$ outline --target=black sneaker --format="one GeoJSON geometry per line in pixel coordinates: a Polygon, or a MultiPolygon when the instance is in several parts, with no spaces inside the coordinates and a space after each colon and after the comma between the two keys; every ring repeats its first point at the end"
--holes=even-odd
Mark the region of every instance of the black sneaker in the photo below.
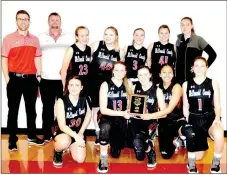
{"type": "Polygon", "coordinates": [[[9,142],[9,146],[8,147],[9,151],[16,151],[17,149],[17,147],[16,142],[9,142]]]}
{"type": "Polygon", "coordinates": [[[195,162],[196,162],[195,158],[190,158],[189,157],[187,166],[188,172],[189,173],[198,173],[198,170],[197,170],[195,162]]]}
{"type": "Polygon", "coordinates": [[[50,135],[50,137],[44,136],[43,140],[45,141],[43,142],[49,142],[47,143],[51,142],[52,138],[50,135]]]}
{"type": "Polygon", "coordinates": [[[212,173],[221,173],[220,164],[220,158],[218,158],[214,156],[212,161],[212,165],[210,171],[212,173]]]}
{"type": "Polygon", "coordinates": [[[156,154],[154,150],[152,148],[147,154],[148,160],[147,167],[151,167],[152,168],[156,166],[157,165],[156,160],[156,154]]]}
{"type": "Polygon", "coordinates": [[[29,143],[30,144],[43,145],[44,144],[44,140],[40,139],[37,137],[35,138],[29,138],[27,139],[29,143]]]}
{"type": "Polygon", "coordinates": [[[118,158],[120,156],[121,150],[122,149],[117,149],[113,147],[110,148],[110,153],[113,158],[118,158]]]}
{"type": "Polygon", "coordinates": [[[62,158],[63,154],[63,151],[58,152],[55,150],[54,149],[53,163],[55,166],[61,166],[63,162],[62,158]]]}
{"type": "Polygon", "coordinates": [[[97,169],[98,172],[101,173],[107,173],[108,169],[108,155],[100,155],[100,158],[99,163],[97,169]]]}

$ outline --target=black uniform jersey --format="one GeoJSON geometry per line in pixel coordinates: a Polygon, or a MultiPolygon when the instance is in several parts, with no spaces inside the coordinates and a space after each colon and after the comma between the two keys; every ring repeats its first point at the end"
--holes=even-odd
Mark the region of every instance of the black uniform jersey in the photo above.
{"type": "Polygon", "coordinates": [[[160,41],[154,43],[151,54],[152,57],[151,70],[153,78],[153,80],[157,82],[158,78],[159,80],[159,75],[161,67],[163,64],[167,64],[167,63],[172,66],[175,67],[176,55],[174,49],[174,45],[170,43],[165,44],[167,45],[162,45],[160,41]]]}
{"type": "Polygon", "coordinates": [[[100,75],[107,78],[104,80],[109,80],[111,77],[111,70],[113,66],[114,62],[119,61],[120,61],[120,53],[114,50],[108,50],[108,49],[105,44],[104,41],[100,41],[97,50],[94,52],[92,56],[93,58],[91,66],[92,66],[92,76],[100,75]]]}
{"type": "Polygon", "coordinates": [[[194,113],[199,113],[214,112],[213,98],[214,92],[212,84],[212,80],[208,78],[206,78],[203,83],[199,85],[195,83],[195,82],[193,79],[189,81],[188,80],[187,90],[187,94],[189,106],[189,112],[194,113]]]}
{"type": "Polygon", "coordinates": [[[69,69],[70,75],[80,76],[84,76],[88,75],[89,71],[90,68],[89,68],[91,60],[91,48],[88,46],[87,45],[84,51],[81,51],[76,45],[76,44],[71,45],[71,46],[73,50],[73,54],[72,58],[70,62],[69,69]]]}
{"type": "MultiPolygon", "coordinates": [[[[86,104],[87,99],[84,97],[79,97],[78,101],[76,106],[73,106],[73,105],[69,99],[69,97],[68,95],[63,98],[65,112],[66,120],[66,125],[72,129],[74,131],[79,132],[80,129],[83,123],[87,110],[87,102],[86,104]]],[[[89,105],[89,102],[88,103],[89,105]]]]}
{"type": "Polygon", "coordinates": [[[143,90],[141,84],[139,83],[135,85],[134,95],[135,94],[147,95],[147,104],[146,108],[148,109],[146,109],[148,113],[152,113],[157,111],[157,106],[158,108],[157,101],[157,97],[156,93],[157,89],[155,85],[154,87],[154,83],[148,90],[145,91],[143,90]]]}
{"type": "MultiPolygon", "coordinates": [[[[165,103],[166,103],[166,105],[167,107],[169,103],[172,96],[172,90],[175,84],[172,83],[167,89],[164,88],[162,82],[159,86],[159,88],[163,91],[165,103]]],[[[183,115],[180,108],[179,108],[181,103],[181,99],[178,103],[178,104],[170,114],[168,114],[168,116],[166,118],[174,120],[179,120],[177,119],[183,118],[183,115]]]]}
{"type": "Polygon", "coordinates": [[[125,57],[125,62],[127,69],[127,78],[137,78],[137,71],[140,66],[145,65],[145,63],[147,59],[147,49],[144,47],[143,47],[138,50],[132,45],[130,45],[129,47],[128,45],[127,51],[125,57]]]}
{"type": "Polygon", "coordinates": [[[111,79],[108,83],[108,103],[107,108],[117,111],[125,111],[127,107],[127,97],[126,90],[123,84],[119,87],[118,87],[114,84],[112,80],[111,79]]]}

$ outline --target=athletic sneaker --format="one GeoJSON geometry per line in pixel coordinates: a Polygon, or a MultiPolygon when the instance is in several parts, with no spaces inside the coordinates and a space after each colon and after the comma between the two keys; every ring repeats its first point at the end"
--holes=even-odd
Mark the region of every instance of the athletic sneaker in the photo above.
{"type": "Polygon", "coordinates": [[[198,171],[195,164],[196,160],[195,158],[190,158],[189,157],[187,166],[188,172],[189,173],[198,173],[198,171]]]}
{"type": "Polygon", "coordinates": [[[221,173],[220,164],[220,159],[222,158],[218,158],[214,156],[212,161],[212,165],[210,171],[212,173],[221,173]]]}
{"type": "Polygon", "coordinates": [[[8,147],[9,151],[16,151],[17,149],[17,147],[16,142],[9,142],[9,146],[8,147]]]}
{"type": "Polygon", "coordinates": [[[98,172],[103,173],[107,173],[108,169],[108,155],[100,155],[100,158],[99,163],[97,169],[98,172]]]}
{"type": "Polygon", "coordinates": [[[29,138],[27,139],[29,143],[30,144],[43,145],[44,144],[44,140],[40,139],[37,137],[33,138],[29,138]]]}
{"type": "Polygon", "coordinates": [[[152,148],[147,154],[148,160],[147,167],[152,167],[152,168],[156,166],[157,165],[156,160],[156,154],[154,150],[152,148]]]}
{"type": "Polygon", "coordinates": [[[53,163],[55,166],[61,166],[63,162],[62,158],[63,154],[63,151],[58,152],[54,149],[53,163]]]}

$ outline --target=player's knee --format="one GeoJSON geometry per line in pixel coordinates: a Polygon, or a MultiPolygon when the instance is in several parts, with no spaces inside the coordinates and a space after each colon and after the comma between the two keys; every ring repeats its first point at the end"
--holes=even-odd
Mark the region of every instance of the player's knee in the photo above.
{"type": "Polygon", "coordinates": [[[188,140],[194,139],[195,135],[195,133],[192,125],[188,124],[186,124],[182,126],[181,131],[181,132],[186,138],[188,140]]]}
{"type": "Polygon", "coordinates": [[[107,145],[109,142],[109,138],[110,128],[110,124],[108,123],[104,123],[100,125],[100,130],[99,137],[101,146],[102,145],[107,145]]]}
{"type": "Polygon", "coordinates": [[[138,134],[137,134],[135,139],[133,141],[133,145],[136,157],[136,159],[140,161],[144,159],[145,157],[145,142],[142,140],[140,135],[138,134]]]}
{"type": "Polygon", "coordinates": [[[161,154],[162,158],[166,159],[170,159],[172,157],[173,153],[174,152],[166,151],[161,151],[161,154]]]}

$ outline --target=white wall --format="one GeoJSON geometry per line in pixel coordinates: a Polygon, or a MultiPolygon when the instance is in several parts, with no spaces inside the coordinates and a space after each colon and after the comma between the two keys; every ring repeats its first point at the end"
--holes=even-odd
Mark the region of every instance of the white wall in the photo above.
{"type": "MultiPolygon", "coordinates": [[[[141,2],[122,2],[118,1],[104,2],[91,2],[87,1],[83,2],[72,2],[54,1],[50,2],[46,1],[38,1],[28,2],[22,1],[12,2],[2,1],[2,38],[6,35],[16,30],[15,15],[17,11],[23,9],[29,12],[31,18],[30,33],[37,35],[48,29],[47,18],[50,13],[56,11],[62,16],[62,27],[69,32],[74,32],[75,28],[80,25],[86,25],[90,31],[90,42],[102,39],[103,33],[105,28],[111,25],[115,26],[119,32],[119,40],[122,47],[131,43],[133,30],[138,27],[144,28],[146,33],[145,43],[144,44],[146,48],[150,43],[158,40],[157,30],[160,25],[165,24],[169,26],[171,31],[170,42],[175,43],[176,39],[176,35],[180,33],[180,21],[182,17],[187,16],[192,17],[194,24],[196,33],[204,38],[214,49],[217,53],[217,59],[209,69],[208,76],[215,79],[219,82],[221,91],[221,99],[223,123],[226,131],[226,47],[226,2],[188,2],[190,1],[182,2],[147,2],[149,1],[141,2]]],[[[6,127],[7,123],[7,117],[8,109],[7,105],[6,88],[4,79],[2,76],[2,127],[6,127]]],[[[26,128],[26,118],[23,99],[22,98],[19,114],[18,124],[20,128],[26,128]]],[[[37,127],[41,129],[42,123],[41,117],[42,105],[40,97],[37,102],[37,127]]],[[[94,128],[93,123],[89,125],[90,130],[94,128]]]]}

